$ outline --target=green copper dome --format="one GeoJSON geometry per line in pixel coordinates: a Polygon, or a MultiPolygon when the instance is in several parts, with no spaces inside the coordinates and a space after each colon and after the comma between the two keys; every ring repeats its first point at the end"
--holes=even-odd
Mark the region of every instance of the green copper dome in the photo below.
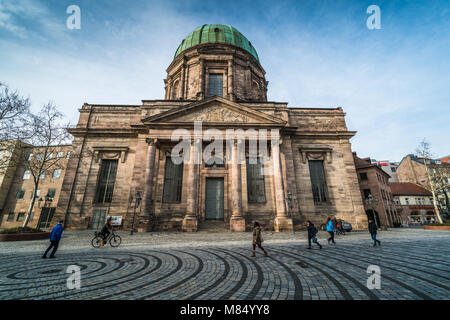
{"type": "Polygon", "coordinates": [[[257,53],[251,42],[236,29],[231,26],[216,24],[206,24],[197,28],[184,39],[177,49],[174,58],[178,56],[182,52],[187,49],[196,45],[206,43],[225,43],[234,45],[245,50],[255,57],[259,61],[257,53]]]}

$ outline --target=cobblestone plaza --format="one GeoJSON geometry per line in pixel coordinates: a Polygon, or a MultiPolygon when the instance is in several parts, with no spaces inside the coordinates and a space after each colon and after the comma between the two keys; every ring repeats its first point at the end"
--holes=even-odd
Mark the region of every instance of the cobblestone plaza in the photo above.
{"type": "Polygon", "coordinates": [[[55,259],[40,259],[49,241],[0,242],[0,300],[21,299],[194,299],[205,300],[228,299],[312,300],[395,299],[448,299],[450,295],[450,235],[448,231],[429,231],[418,229],[393,229],[380,232],[381,247],[373,247],[368,232],[352,232],[336,238],[337,245],[326,245],[326,232],[319,232],[319,241],[324,247],[307,250],[306,232],[286,233],[264,232],[264,247],[269,251],[269,257],[263,257],[259,251],[254,259],[250,257],[251,233],[138,233],[132,236],[124,232],[118,232],[122,237],[122,244],[118,249],[107,246],[96,250],[89,245],[93,232],[75,231],[65,231],[55,259]],[[67,267],[75,264],[81,269],[81,289],[67,289],[67,267]],[[378,265],[381,271],[381,289],[371,289],[367,287],[368,265],[378,265]]]}

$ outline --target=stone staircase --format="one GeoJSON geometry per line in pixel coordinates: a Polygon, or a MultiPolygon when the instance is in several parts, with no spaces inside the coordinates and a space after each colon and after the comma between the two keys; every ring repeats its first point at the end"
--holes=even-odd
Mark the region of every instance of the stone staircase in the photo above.
{"type": "Polygon", "coordinates": [[[230,227],[228,222],[226,222],[219,220],[206,220],[202,222],[199,222],[199,227],[198,231],[201,232],[215,233],[226,232],[230,232],[230,227]]]}

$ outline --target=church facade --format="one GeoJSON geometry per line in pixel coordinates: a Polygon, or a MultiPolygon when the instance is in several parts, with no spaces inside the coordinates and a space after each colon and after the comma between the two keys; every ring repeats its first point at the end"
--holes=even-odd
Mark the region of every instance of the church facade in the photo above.
{"type": "Polygon", "coordinates": [[[302,228],[306,219],[320,225],[331,215],[352,223],[354,229],[366,228],[367,220],[360,194],[350,141],[356,132],[347,130],[343,108],[289,108],[285,102],[267,101],[267,82],[256,51],[248,39],[233,27],[221,25],[203,25],[187,36],[178,47],[165,79],[165,96],[163,100],[143,100],[141,105],[109,105],[85,104],[81,107],[78,124],[69,130],[73,137],[73,155],[67,165],[54,220],[64,219],[66,228],[79,229],[96,228],[102,224],[106,216],[121,217],[123,229],[130,229],[132,225],[139,231],[162,230],[198,231],[207,226],[209,221],[217,222],[232,231],[247,231],[253,221],[258,221],[268,230],[285,231],[302,228]],[[183,161],[174,161],[174,150],[178,150],[177,156],[183,161]],[[230,132],[238,133],[230,139],[226,133],[230,132]],[[213,139],[220,135],[224,140],[213,139]],[[212,141],[217,148],[210,148],[212,141]]]}

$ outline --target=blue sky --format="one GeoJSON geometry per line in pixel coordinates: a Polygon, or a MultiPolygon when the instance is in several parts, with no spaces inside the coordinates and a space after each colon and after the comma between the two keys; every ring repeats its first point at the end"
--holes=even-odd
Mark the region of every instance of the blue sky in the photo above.
{"type": "Polygon", "coordinates": [[[400,161],[405,154],[411,153],[424,137],[429,141],[436,156],[450,154],[450,1],[323,1],[319,0],[303,1],[135,1],[99,0],[70,1],[0,0],[0,80],[32,99],[33,109],[52,99],[74,124],[78,118],[78,108],[84,103],[139,104],[141,99],[160,99],[164,97],[164,85],[165,71],[182,39],[198,26],[207,23],[231,24],[242,32],[252,43],[257,51],[269,82],[268,100],[288,102],[290,107],[327,107],[342,106],[347,115],[347,124],[350,130],[359,131],[352,141],[352,148],[359,156],[400,161]],[[66,8],[74,3],[81,8],[81,30],[69,30],[66,26],[66,8]],[[377,4],[381,10],[381,30],[370,30],[366,28],[367,6],[377,4]]]}

